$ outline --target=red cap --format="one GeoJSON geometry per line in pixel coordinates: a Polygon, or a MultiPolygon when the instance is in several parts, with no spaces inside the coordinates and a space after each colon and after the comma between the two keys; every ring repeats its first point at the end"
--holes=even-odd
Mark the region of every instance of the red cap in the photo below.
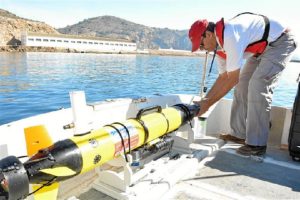
{"type": "Polygon", "coordinates": [[[192,52],[193,52],[199,49],[202,36],[204,32],[205,32],[208,25],[208,21],[205,19],[201,20],[197,20],[196,22],[194,22],[189,31],[189,37],[191,41],[192,45],[192,52]]]}

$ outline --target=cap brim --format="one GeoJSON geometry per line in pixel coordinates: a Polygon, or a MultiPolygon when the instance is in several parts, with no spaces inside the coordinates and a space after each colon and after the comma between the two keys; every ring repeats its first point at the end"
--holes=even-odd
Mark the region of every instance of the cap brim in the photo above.
{"type": "Polygon", "coordinates": [[[198,40],[193,40],[192,43],[192,52],[194,52],[198,50],[200,46],[200,44],[201,38],[198,40]]]}

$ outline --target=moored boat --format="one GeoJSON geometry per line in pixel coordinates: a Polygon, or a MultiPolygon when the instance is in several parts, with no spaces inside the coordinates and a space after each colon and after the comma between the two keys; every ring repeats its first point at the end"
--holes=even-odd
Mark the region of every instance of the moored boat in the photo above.
{"type": "MultiPolygon", "coordinates": [[[[167,199],[194,198],[223,199],[260,198],[270,199],[275,197],[295,199],[299,197],[299,173],[300,167],[299,163],[292,162],[287,150],[279,150],[286,148],[291,116],[291,109],[280,107],[273,107],[271,114],[271,133],[269,139],[268,150],[266,158],[247,158],[236,155],[234,150],[240,145],[229,143],[225,144],[222,140],[217,139],[218,133],[230,133],[229,119],[231,100],[222,99],[202,118],[195,117],[187,123],[176,127],[168,133],[169,138],[163,137],[153,138],[136,150],[130,153],[123,153],[121,145],[116,158],[105,163],[99,167],[87,170],[87,172],[61,182],[57,196],[53,197],[59,199],[99,199],[99,197],[122,199],[167,199]],[[267,186],[266,192],[259,192],[262,185],[267,186]],[[280,174],[281,169],[286,174],[280,174]],[[293,172],[294,175],[285,177],[293,172]],[[247,168],[252,166],[252,170],[247,168]]],[[[113,99],[86,105],[84,96],[71,98],[73,108],[64,109],[28,118],[0,126],[0,133],[6,136],[1,138],[0,146],[1,150],[1,159],[11,155],[21,157],[28,155],[28,144],[25,139],[24,130],[29,127],[43,126],[48,133],[53,143],[76,137],[86,137],[91,130],[96,130],[115,122],[123,122],[129,119],[136,118],[139,111],[144,110],[145,116],[157,113],[162,109],[170,108],[175,105],[191,105],[196,96],[190,95],[158,95],[150,97],[135,99],[113,99]]],[[[153,118],[155,124],[164,121],[164,128],[169,129],[172,120],[176,120],[172,113],[167,121],[160,115],[153,118]]],[[[29,158],[19,158],[24,164],[29,158]]],[[[41,144],[39,138],[32,143],[41,144]]],[[[126,132],[123,128],[122,135],[126,136],[126,132]]],[[[37,190],[30,187],[30,192],[37,190]]],[[[34,198],[31,194],[27,199],[34,198]]],[[[96,144],[90,141],[91,146],[96,144]]],[[[66,170],[62,173],[71,173],[66,170]]],[[[128,146],[124,147],[129,151],[128,146]]]]}

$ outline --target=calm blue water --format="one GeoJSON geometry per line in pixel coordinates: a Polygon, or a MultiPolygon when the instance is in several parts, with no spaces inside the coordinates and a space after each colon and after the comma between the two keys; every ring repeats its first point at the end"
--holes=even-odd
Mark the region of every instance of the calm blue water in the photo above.
{"type": "MultiPolygon", "coordinates": [[[[80,90],[85,90],[87,101],[92,102],[113,98],[126,97],[142,97],[157,94],[176,94],[181,93],[198,94],[202,75],[201,69],[203,65],[203,58],[189,57],[160,56],[128,55],[75,54],[52,53],[0,53],[0,124],[6,123],[26,117],[59,109],[63,107],[69,107],[69,91],[80,90]]],[[[273,104],[276,105],[291,107],[295,96],[297,85],[295,80],[300,71],[300,63],[291,63],[284,73],[279,86],[275,93],[273,104]]],[[[217,70],[215,65],[212,74],[207,82],[208,88],[212,85],[217,75],[217,70]]],[[[226,96],[231,99],[231,93],[226,96]]]]}

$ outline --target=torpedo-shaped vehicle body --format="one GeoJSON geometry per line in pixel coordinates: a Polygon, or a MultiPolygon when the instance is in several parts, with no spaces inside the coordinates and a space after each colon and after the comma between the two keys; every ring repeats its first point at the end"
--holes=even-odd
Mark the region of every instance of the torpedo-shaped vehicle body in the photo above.
{"type": "MultiPolygon", "coordinates": [[[[12,200],[23,199],[34,193],[40,193],[40,199],[52,199],[49,197],[42,196],[58,188],[59,182],[89,171],[121,155],[126,156],[131,151],[149,143],[159,138],[164,137],[195,117],[200,109],[198,105],[192,105],[179,104],[163,109],[159,106],[156,106],[140,110],[135,118],[129,119],[124,122],[116,122],[105,126],[97,130],[93,130],[82,135],[77,135],[71,138],[60,141],[53,144],[50,143],[46,148],[38,149],[31,148],[31,143],[27,141],[28,155],[32,155],[26,162],[22,163],[19,158],[12,155],[0,160],[0,199],[5,199],[12,200]],[[30,184],[35,186],[31,194],[29,188],[30,184]]],[[[29,134],[42,136],[41,132],[46,132],[42,126],[30,127],[24,131],[29,134]]],[[[156,144],[155,148],[160,148],[166,144],[167,140],[159,144],[156,144]]],[[[48,138],[47,134],[45,133],[43,137],[48,138]]]]}

